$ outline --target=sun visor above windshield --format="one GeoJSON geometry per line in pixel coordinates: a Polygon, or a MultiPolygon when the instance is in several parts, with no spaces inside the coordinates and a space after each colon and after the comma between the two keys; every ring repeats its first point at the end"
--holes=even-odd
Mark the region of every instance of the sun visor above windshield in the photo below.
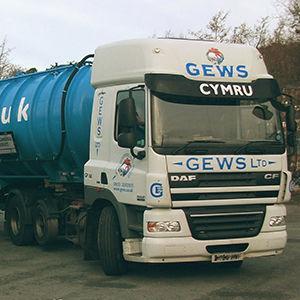
{"type": "Polygon", "coordinates": [[[271,78],[263,79],[258,79],[249,83],[221,82],[201,81],[191,80],[181,75],[157,74],[145,74],[145,82],[148,88],[156,92],[167,94],[196,97],[223,97],[251,99],[264,98],[275,98],[281,95],[280,89],[276,80],[271,78]]]}

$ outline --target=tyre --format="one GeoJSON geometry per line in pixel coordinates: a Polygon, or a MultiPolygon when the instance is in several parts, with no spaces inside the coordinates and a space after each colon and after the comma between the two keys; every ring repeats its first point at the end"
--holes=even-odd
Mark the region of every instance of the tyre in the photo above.
{"type": "Polygon", "coordinates": [[[35,209],[34,212],[34,227],[33,225],[35,240],[36,238],[37,243],[42,246],[53,243],[55,240],[57,236],[58,232],[58,220],[56,219],[49,219],[47,218],[47,214],[46,207],[40,204],[38,204],[35,209]]]}
{"type": "Polygon", "coordinates": [[[122,275],[127,271],[128,263],[124,260],[123,253],[122,240],[118,218],[117,214],[115,210],[112,206],[106,206],[102,211],[100,215],[99,221],[98,234],[98,247],[103,270],[106,275],[122,275]]]}
{"type": "Polygon", "coordinates": [[[32,225],[26,225],[26,207],[22,199],[17,196],[13,196],[9,201],[6,213],[7,215],[6,219],[8,228],[9,235],[13,243],[18,246],[29,245],[33,243],[34,239],[33,229],[32,225]]]}

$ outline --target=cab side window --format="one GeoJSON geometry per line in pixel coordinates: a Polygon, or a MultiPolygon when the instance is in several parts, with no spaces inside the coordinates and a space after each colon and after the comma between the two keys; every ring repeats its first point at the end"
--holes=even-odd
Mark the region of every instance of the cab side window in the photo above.
{"type": "MultiPolygon", "coordinates": [[[[134,100],[135,101],[136,111],[137,125],[135,129],[135,131],[137,139],[137,146],[142,147],[146,146],[145,145],[145,92],[142,88],[137,90],[132,90],[129,94],[129,91],[122,91],[118,92],[117,96],[116,111],[117,113],[118,105],[121,100],[128,98],[131,96],[134,100]]],[[[121,133],[117,127],[117,124],[115,124],[115,139],[117,139],[118,135],[121,133]]]]}

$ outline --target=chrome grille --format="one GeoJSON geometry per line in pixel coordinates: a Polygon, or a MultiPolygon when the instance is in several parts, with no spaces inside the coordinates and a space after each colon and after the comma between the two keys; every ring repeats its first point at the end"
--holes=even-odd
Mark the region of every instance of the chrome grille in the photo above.
{"type": "Polygon", "coordinates": [[[278,195],[280,183],[280,172],[238,172],[234,173],[230,172],[226,172],[222,173],[169,173],[169,179],[171,191],[171,196],[173,203],[176,203],[176,207],[182,203],[189,201],[221,200],[258,199],[276,199],[278,195]],[[270,174],[273,179],[268,179],[270,174]]]}
{"type": "Polygon", "coordinates": [[[262,226],[265,215],[266,207],[265,205],[238,205],[240,206],[208,207],[188,208],[184,209],[193,237],[198,240],[204,240],[227,239],[251,237],[258,235],[262,226]]]}

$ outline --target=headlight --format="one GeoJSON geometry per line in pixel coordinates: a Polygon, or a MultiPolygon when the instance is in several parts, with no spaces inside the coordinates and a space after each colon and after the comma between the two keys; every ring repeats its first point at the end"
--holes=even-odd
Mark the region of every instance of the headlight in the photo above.
{"type": "Polygon", "coordinates": [[[148,231],[151,232],[179,232],[181,228],[180,225],[181,224],[177,221],[155,221],[153,222],[148,222],[148,231]]]}
{"type": "Polygon", "coordinates": [[[286,225],[286,220],[285,216],[274,216],[272,217],[271,218],[269,224],[272,227],[277,226],[281,226],[286,225]]]}

